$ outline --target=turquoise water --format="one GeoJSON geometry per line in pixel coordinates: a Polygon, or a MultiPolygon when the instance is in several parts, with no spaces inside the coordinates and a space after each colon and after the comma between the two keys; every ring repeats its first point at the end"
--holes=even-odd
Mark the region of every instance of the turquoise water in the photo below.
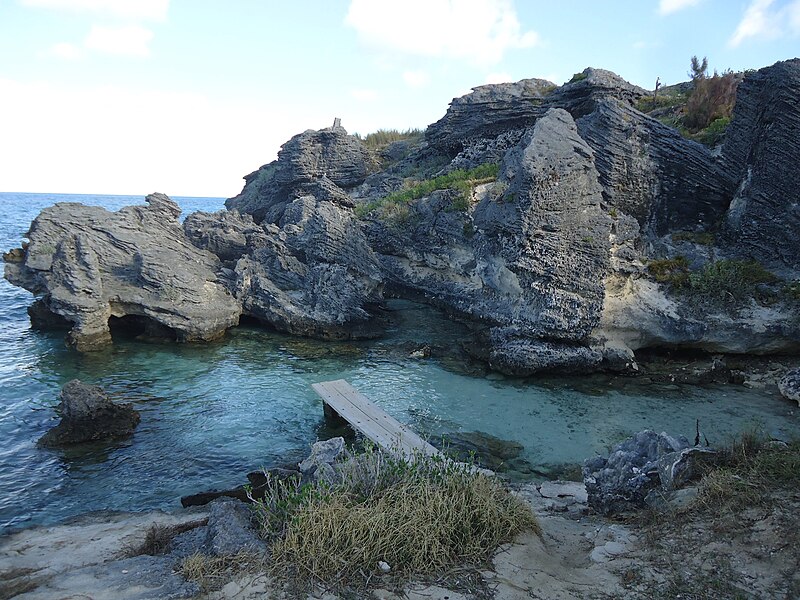
{"type": "MultiPolygon", "coordinates": [[[[217,343],[196,345],[152,344],[120,339],[108,352],[81,355],[64,347],[62,333],[32,332],[25,310],[32,295],[0,281],[0,530],[56,521],[91,510],[139,510],[178,507],[180,495],[241,484],[247,471],[300,459],[320,432],[323,408],[310,387],[311,382],[344,377],[398,419],[433,438],[449,432],[479,430],[524,444],[523,457],[536,467],[581,461],[633,432],[647,427],[693,437],[697,417],[711,441],[719,441],[755,423],[778,435],[788,436],[800,431],[800,415],[794,405],[772,394],[734,387],[643,386],[634,380],[599,378],[510,380],[446,358],[416,359],[409,355],[415,346],[426,343],[445,348],[460,345],[466,332],[433,309],[401,301],[390,302],[394,324],[384,339],[360,343],[326,343],[288,337],[256,327],[238,327],[217,343]],[[36,440],[55,423],[54,408],[60,386],[74,377],[100,385],[134,403],[142,418],[134,435],[126,440],[63,451],[36,448],[36,440]]],[[[142,199],[127,197],[0,194],[0,247],[17,247],[34,216],[53,201],[82,201],[115,209],[142,199]]],[[[176,198],[185,211],[220,209],[223,199],[176,198]]]]}

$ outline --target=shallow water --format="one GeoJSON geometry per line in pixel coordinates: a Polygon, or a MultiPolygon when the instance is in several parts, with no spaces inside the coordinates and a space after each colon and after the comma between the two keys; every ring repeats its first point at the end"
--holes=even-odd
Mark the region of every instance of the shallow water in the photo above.
{"type": "MultiPolygon", "coordinates": [[[[457,346],[466,332],[433,309],[400,300],[389,303],[394,325],[383,340],[357,343],[329,343],[293,338],[255,327],[238,327],[217,343],[192,345],[170,344],[157,345],[121,339],[107,352],[81,355],[64,347],[62,334],[30,331],[26,308],[32,296],[2,280],[0,284],[0,530],[41,523],[51,523],[92,509],[135,510],[178,507],[180,495],[241,484],[247,471],[299,459],[316,438],[323,423],[321,402],[311,390],[310,383],[344,377],[393,416],[431,438],[455,431],[482,431],[524,444],[523,457],[536,468],[579,461],[614,444],[628,434],[648,427],[693,438],[697,418],[711,441],[717,443],[756,423],[776,435],[796,435],[800,428],[796,406],[772,394],[730,386],[707,387],[642,385],[635,380],[603,377],[514,380],[476,370],[468,373],[447,359],[413,359],[409,352],[416,345],[457,346]],[[37,449],[35,442],[54,422],[59,387],[74,377],[100,385],[134,403],[142,418],[134,435],[126,440],[66,451],[37,449]]],[[[39,209],[53,202],[53,196],[0,194],[5,209],[0,218],[0,246],[16,247],[39,209]]],[[[140,202],[139,198],[87,196],[78,200],[114,208],[140,202]]],[[[218,210],[222,199],[177,199],[185,210],[218,210]]]]}

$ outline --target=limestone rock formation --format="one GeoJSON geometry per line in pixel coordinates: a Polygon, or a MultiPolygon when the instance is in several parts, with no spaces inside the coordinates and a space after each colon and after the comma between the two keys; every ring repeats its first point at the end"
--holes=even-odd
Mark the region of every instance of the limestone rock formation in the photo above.
{"type": "Polygon", "coordinates": [[[734,187],[732,181],[705,146],[684,138],[675,130],[641,113],[626,103],[615,99],[602,99],[596,102],[593,112],[577,120],[579,134],[593,149],[605,200],[610,208],[636,218],[643,233],[662,235],[671,231],[713,227],[723,216],[734,187]]]}
{"type": "Polygon", "coordinates": [[[601,360],[584,347],[567,360],[554,349],[563,347],[566,356],[576,345],[580,347],[599,322],[604,294],[603,281],[609,265],[609,240],[610,220],[601,209],[601,190],[591,148],[579,137],[573,118],[564,110],[552,109],[505,154],[498,183],[480,187],[465,213],[451,210],[449,192],[436,193],[413,206],[414,216],[398,226],[375,221],[368,228],[371,243],[379,254],[390,287],[412,293],[499,329],[488,338],[495,352],[490,362],[496,369],[513,374],[526,374],[549,369],[574,370],[583,359],[596,365],[601,360]],[[511,340],[519,340],[512,351],[511,340]]]}
{"type": "Polygon", "coordinates": [[[800,405],[800,369],[792,369],[785,374],[779,381],[778,386],[780,393],[787,399],[795,401],[800,405]]]}
{"type": "Polygon", "coordinates": [[[60,403],[57,410],[61,417],[60,423],[46,433],[38,442],[41,446],[59,446],[131,435],[141,419],[138,413],[130,404],[115,404],[100,387],[86,384],[76,379],[69,382],[63,387],[60,396],[60,403]]]}
{"type": "Polygon", "coordinates": [[[275,223],[279,220],[286,207],[295,198],[311,194],[320,199],[331,200],[352,206],[352,202],[343,191],[359,185],[376,166],[372,156],[360,140],[347,134],[346,130],[337,123],[332,127],[317,131],[309,130],[295,136],[282,146],[277,159],[245,177],[246,185],[240,194],[225,202],[228,209],[251,214],[257,222],[265,221],[275,223]]]}
{"type": "Polygon", "coordinates": [[[220,279],[220,262],[213,254],[198,249],[187,240],[178,221],[180,208],[164,194],[147,195],[148,206],[131,206],[112,213],[100,207],[69,203],[60,203],[45,209],[32,224],[28,235],[30,242],[24,250],[24,262],[6,263],[5,277],[10,281],[42,297],[37,309],[41,314],[54,313],[72,325],[67,340],[79,350],[93,350],[103,347],[111,341],[109,322],[112,318],[130,320],[145,333],[185,341],[214,339],[237,323],[241,308],[220,279]]]}
{"type": "Polygon", "coordinates": [[[688,480],[684,450],[689,448],[689,442],[683,437],[675,438],[665,433],[657,434],[650,430],[644,430],[615,446],[607,458],[599,456],[586,460],[583,467],[583,476],[588,495],[589,506],[604,515],[624,512],[643,507],[648,493],[660,485],[659,469],[666,473],[672,474],[672,465],[680,461],[682,466],[676,469],[682,473],[669,481],[669,486],[688,480]]]}
{"type": "Polygon", "coordinates": [[[800,160],[800,59],[794,58],[746,75],[738,88],[732,121],[722,149],[726,167],[733,175],[738,185],[726,218],[724,233],[730,251],[781,268],[800,272],[800,245],[796,239],[800,228],[800,193],[795,178],[800,160]]]}

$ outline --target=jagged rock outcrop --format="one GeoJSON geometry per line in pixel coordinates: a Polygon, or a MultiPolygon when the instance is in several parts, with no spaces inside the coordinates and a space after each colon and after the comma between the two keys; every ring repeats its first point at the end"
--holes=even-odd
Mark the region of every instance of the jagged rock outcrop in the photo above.
{"type": "Polygon", "coordinates": [[[60,203],[45,209],[34,221],[28,234],[30,242],[24,249],[24,261],[6,263],[5,275],[7,280],[43,297],[36,310],[41,313],[55,313],[72,325],[67,340],[79,350],[95,350],[111,342],[109,319],[128,319],[145,334],[185,341],[215,339],[237,323],[241,309],[220,278],[220,262],[214,255],[194,247],[185,236],[178,220],[181,211],[175,203],[163,194],[152,194],[146,197],[149,206],[131,206],[112,213],[100,207],[69,203],[60,203]]]}
{"type": "Polygon", "coordinates": [[[61,417],[61,422],[41,437],[38,444],[47,447],[67,445],[111,438],[125,437],[133,433],[140,420],[138,412],[129,404],[117,404],[112,401],[102,388],[84,383],[76,379],[65,384],[60,393],[60,402],[56,410],[61,417]]]}
{"type": "Polygon", "coordinates": [[[241,215],[235,211],[212,214],[198,213],[187,218],[185,225],[188,237],[200,247],[213,251],[230,265],[231,285],[244,313],[287,333],[326,339],[353,339],[373,337],[380,334],[380,320],[374,319],[371,310],[382,301],[381,290],[382,277],[378,263],[352,213],[331,202],[318,200],[313,196],[303,196],[287,204],[279,224],[256,224],[249,215],[241,215]]]}
{"type": "Polygon", "coordinates": [[[717,162],[707,147],[683,137],[675,130],[643,114],[628,104],[615,99],[601,99],[595,103],[594,111],[577,120],[579,134],[595,150],[595,162],[603,189],[603,196],[609,207],[637,219],[643,233],[663,235],[669,231],[705,229],[715,227],[725,211],[734,186],[733,182],[717,162]]]}
{"type": "Polygon", "coordinates": [[[785,373],[778,383],[779,391],[786,399],[796,401],[800,406],[800,369],[793,369],[785,373]]]}
{"type": "Polygon", "coordinates": [[[800,245],[796,239],[800,230],[800,189],[797,184],[797,171],[800,158],[800,59],[794,58],[747,74],[739,86],[731,124],[728,129],[723,148],[726,169],[734,176],[739,184],[725,220],[724,237],[729,251],[783,269],[800,270],[800,245]]]}
{"type": "Polygon", "coordinates": [[[344,191],[360,185],[371,171],[376,169],[375,160],[360,140],[347,134],[346,130],[337,123],[332,127],[317,131],[309,130],[295,136],[282,146],[277,159],[245,177],[246,184],[240,194],[226,201],[226,208],[253,215],[256,222],[264,221],[277,223],[288,204],[300,196],[313,195],[319,199],[339,202],[346,206],[353,206],[352,202],[344,191]]]}
{"type": "MultiPolygon", "coordinates": [[[[597,101],[604,98],[614,98],[630,104],[646,94],[645,90],[630,84],[612,72],[601,69],[588,68],[562,87],[544,79],[525,79],[518,82],[486,85],[474,88],[470,94],[454,99],[444,117],[427,128],[425,136],[427,142],[433,147],[451,156],[474,147],[491,147],[490,141],[500,141],[503,151],[517,143],[522,133],[552,108],[566,109],[576,119],[592,112],[597,101]]],[[[485,152],[481,154],[484,161],[488,158],[485,152]]]]}
{"type": "Polygon", "coordinates": [[[489,360],[496,369],[520,375],[548,369],[575,370],[582,359],[595,365],[600,360],[581,345],[599,321],[604,293],[602,282],[608,268],[610,219],[601,211],[601,191],[591,149],[579,136],[572,117],[565,111],[553,108],[524,135],[520,143],[506,154],[498,183],[481,187],[467,213],[452,211],[448,192],[437,193],[413,206],[414,215],[396,227],[375,221],[369,228],[370,239],[379,254],[390,285],[411,291],[476,320],[501,328],[488,337],[493,353],[489,360]],[[557,347],[562,347],[572,358],[558,357],[557,347]]]}

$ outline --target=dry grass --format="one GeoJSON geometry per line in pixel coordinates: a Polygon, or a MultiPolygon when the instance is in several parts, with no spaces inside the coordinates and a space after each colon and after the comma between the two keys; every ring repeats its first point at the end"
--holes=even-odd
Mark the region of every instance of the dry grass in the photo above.
{"type": "Polygon", "coordinates": [[[197,583],[204,592],[219,589],[234,578],[242,573],[262,571],[265,569],[264,557],[246,552],[242,552],[234,555],[214,556],[197,553],[187,557],[181,562],[179,572],[184,579],[197,583]]]}
{"type": "Polygon", "coordinates": [[[152,524],[146,532],[144,540],[139,544],[131,547],[127,549],[126,554],[130,557],[142,555],[149,555],[154,556],[163,555],[169,553],[172,541],[175,536],[185,532],[207,524],[207,518],[174,525],[152,524]]]}
{"type": "MultiPolygon", "coordinates": [[[[344,469],[343,482],[333,486],[315,486],[313,490],[297,491],[303,497],[297,501],[279,500],[278,505],[295,507],[286,516],[286,525],[282,536],[274,540],[272,548],[272,573],[294,580],[322,582],[331,585],[366,583],[378,570],[378,561],[389,563],[392,575],[423,577],[444,572],[459,565],[483,563],[496,548],[524,530],[540,531],[530,508],[498,482],[463,465],[442,459],[422,457],[411,463],[392,458],[380,452],[369,452],[365,455],[353,458],[344,469]]],[[[273,521],[266,530],[269,536],[279,529],[273,521]]]]}

